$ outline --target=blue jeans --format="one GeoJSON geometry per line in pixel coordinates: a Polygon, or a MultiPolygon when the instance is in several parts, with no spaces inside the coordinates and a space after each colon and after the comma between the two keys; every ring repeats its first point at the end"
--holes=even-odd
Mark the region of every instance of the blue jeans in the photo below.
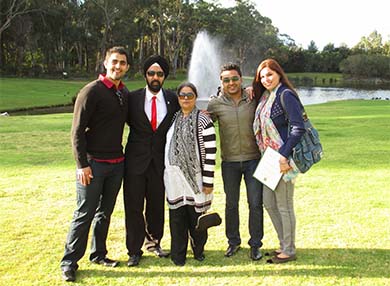
{"type": "Polygon", "coordinates": [[[106,242],[111,216],[122,181],[124,169],[124,162],[114,164],[98,162],[92,160],[89,162],[92,170],[93,177],[90,184],[86,186],[81,185],[78,181],[76,182],[77,200],[77,207],[74,213],[67,239],[65,247],[65,252],[60,265],[63,270],[79,268],[77,262],[82,258],[85,253],[87,244],[89,231],[93,220],[94,221],[91,248],[90,260],[99,260],[105,257],[107,253],[106,242]]]}
{"type": "Polygon", "coordinates": [[[250,238],[248,244],[252,247],[262,247],[263,228],[262,184],[253,177],[253,174],[258,164],[259,160],[248,160],[250,161],[236,162],[222,162],[222,174],[224,186],[224,190],[226,197],[225,213],[226,233],[229,245],[240,245],[241,241],[239,227],[239,210],[240,188],[241,181],[243,175],[247,192],[247,200],[249,207],[249,228],[250,238]]]}

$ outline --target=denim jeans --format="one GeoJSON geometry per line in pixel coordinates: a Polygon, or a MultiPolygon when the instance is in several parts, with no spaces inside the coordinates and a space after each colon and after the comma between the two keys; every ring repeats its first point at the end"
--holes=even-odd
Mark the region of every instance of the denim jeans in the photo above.
{"type": "Polygon", "coordinates": [[[229,245],[237,245],[241,244],[239,225],[239,210],[240,188],[241,181],[243,175],[247,193],[247,200],[249,207],[249,228],[250,238],[248,244],[252,247],[262,247],[263,228],[262,184],[253,177],[253,174],[258,164],[259,160],[248,160],[250,161],[236,162],[222,162],[222,174],[224,187],[224,191],[226,196],[225,214],[226,232],[229,245]]]}
{"type": "Polygon", "coordinates": [[[102,259],[107,255],[106,242],[111,215],[113,211],[118,193],[120,189],[122,181],[124,169],[124,163],[110,164],[111,163],[97,162],[92,159],[89,163],[92,170],[93,177],[89,185],[85,186],[76,181],[77,201],[77,207],[74,213],[66,243],[64,256],[61,261],[61,268],[64,270],[72,268],[77,270],[78,266],[77,262],[81,259],[85,253],[87,245],[89,231],[93,220],[94,222],[93,227],[90,260],[102,259]]]}

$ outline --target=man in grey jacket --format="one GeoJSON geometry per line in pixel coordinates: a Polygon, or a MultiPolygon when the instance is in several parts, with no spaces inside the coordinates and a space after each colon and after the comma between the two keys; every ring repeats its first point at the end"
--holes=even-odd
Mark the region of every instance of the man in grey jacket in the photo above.
{"type": "Polygon", "coordinates": [[[257,103],[256,99],[252,101],[242,87],[242,74],[238,65],[229,63],[222,66],[220,75],[221,83],[221,90],[217,95],[211,98],[207,108],[213,120],[218,122],[219,126],[220,144],[222,163],[221,167],[225,194],[226,198],[225,213],[226,233],[228,240],[228,247],[225,253],[225,257],[232,257],[240,248],[241,240],[239,226],[239,209],[240,187],[242,177],[244,177],[246,187],[249,212],[250,254],[251,260],[258,260],[262,258],[260,250],[262,245],[263,229],[262,184],[253,177],[254,172],[260,159],[260,154],[256,144],[252,126],[257,103]]]}

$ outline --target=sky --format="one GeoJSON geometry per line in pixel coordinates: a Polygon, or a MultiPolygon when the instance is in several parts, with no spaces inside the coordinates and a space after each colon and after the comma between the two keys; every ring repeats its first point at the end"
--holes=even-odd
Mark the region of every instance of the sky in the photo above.
{"type": "MultiPolygon", "coordinates": [[[[312,39],[320,50],[329,43],[333,43],[337,47],[345,43],[350,49],[359,42],[363,36],[367,37],[375,30],[382,35],[383,42],[390,41],[390,0],[328,0],[324,1],[308,0],[252,0],[256,5],[261,15],[271,19],[273,26],[278,28],[280,34],[286,34],[295,40],[295,44],[307,48],[312,39]]],[[[234,5],[234,0],[218,0],[220,4],[227,7],[234,5]]]]}

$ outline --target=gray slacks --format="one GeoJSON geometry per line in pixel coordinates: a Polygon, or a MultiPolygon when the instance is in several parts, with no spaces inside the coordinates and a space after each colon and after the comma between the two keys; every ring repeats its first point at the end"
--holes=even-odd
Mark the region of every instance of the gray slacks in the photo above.
{"type": "Polygon", "coordinates": [[[295,243],[296,221],[295,217],[293,200],[294,190],[294,185],[291,181],[285,182],[282,178],[274,192],[265,185],[263,187],[263,204],[269,215],[277,234],[280,244],[280,248],[284,254],[290,256],[296,253],[295,243]]]}

